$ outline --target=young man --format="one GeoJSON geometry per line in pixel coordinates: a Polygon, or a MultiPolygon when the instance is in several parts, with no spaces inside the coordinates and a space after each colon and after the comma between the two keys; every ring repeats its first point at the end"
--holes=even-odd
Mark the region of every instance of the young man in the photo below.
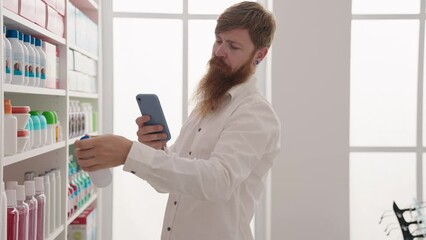
{"type": "Polygon", "coordinates": [[[256,80],[254,76],[256,65],[265,58],[272,41],[276,25],[272,15],[256,2],[243,2],[234,5],[224,11],[217,20],[216,36],[208,71],[200,83],[194,95],[197,105],[182,127],[180,134],[173,145],[166,149],[165,133],[156,133],[162,130],[162,126],[144,126],[150,117],[146,116],[136,118],[138,141],[133,142],[123,137],[112,135],[103,135],[75,143],[78,164],[87,171],[124,165],[124,170],[132,173],[145,180],[158,191],[170,193],[163,225],[162,239],[185,240],[246,240],[253,239],[250,227],[250,222],[263,189],[266,176],[280,149],[280,122],[270,105],[256,88],[256,80]]]}

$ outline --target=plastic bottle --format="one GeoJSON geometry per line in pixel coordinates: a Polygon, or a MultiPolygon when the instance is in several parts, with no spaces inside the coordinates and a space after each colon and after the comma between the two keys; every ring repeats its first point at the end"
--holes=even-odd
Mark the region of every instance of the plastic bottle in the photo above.
{"type": "Polygon", "coordinates": [[[46,145],[47,141],[48,130],[47,129],[47,121],[44,115],[42,115],[38,110],[37,113],[38,118],[39,116],[40,121],[41,139],[41,146],[42,146],[46,145]]]}
{"type": "Polygon", "coordinates": [[[35,59],[34,63],[35,67],[35,73],[34,71],[35,76],[34,80],[35,82],[35,86],[38,87],[40,83],[40,76],[39,72],[40,66],[40,57],[39,53],[36,49],[35,43],[35,39],[32,35],[31,37],[31,46],[34,51],[35,55],[35,59]]]}
{"type": "Polygon", "coordinates": [[[29,206],[25,201],[26,198],[25,193],[25,188],[23,185],[19,185],[15,187],[17,188],[16,189],[17,207],[16,207],[19,213],[19,220],[20,218],[18,229],[18,239],[20,240],[24,240],[28,239],[29,218],[29,206]]]}
{"type": "Polygon", "coordinates": [[[16,117],[12,115],[12,107],[11,103],[9,99],[5,99],[4,102],[4,107],[5,111],[4,118],[4,154],[7,155],[13,155],[17,153],[17,119],[16,117]]]}
{"type": "MultiPolygon", "coordinates": [[[[95,171],[89,172],[89,176],[90,176],[92,180],[94,185],[100,188],[103,188],[109,186],[112,181],[112,173],[111,169],[107,168],[108,169],[103,169],[95,171]]],[[[89,135],[85,135],[79,140],[82,140],[90,138],[90,136],[89,135]]]]}
{"type": "Polygon", "coordinates": [[[27,48],[29,56],[28,61],[28,75],[29,81],[28,86],[35,86],[36,81],[35,80],[36,77],[35,72],[35,58],[36,60],[35,49],[32,47],[31,42],[31,36],[26,34],[24,36],[24,46],[27,48]]]}
{"type": "Polygon", "coordinates": [[[4,62],[5,60],[5,83],[11,83],[12,81],[11,62],[12,64],[12,47],[10,42],[6,37],[6,26],[3,26],[3,40],[5,47],[4,62]]]}
{"type": "Polygon", "coordinates": [[[50,193],[49,200],[48,200],[50,203],[50,217],[49,215],[50,221],[50,227],[49,225],[50,233],[52,233],[56,228],[56,208],[59,203],[56,202],[56,185],[55,174],[52,172],[47,172],[44,174],[49,175],[50,185],[50,193]]]}
{"type": "Polygon", "coordinates": [[[16,190],[6,190],[7,202],[7,240],[18,240],[18,230],[19,218],[19,214],[16,208],[17,203],[16,198],[16,190]]]}
{"type": "Polygon", "coordinates": [[[41,114],[45,117],[47,124],[47,138],[46,145],[48,145],[52,144],[56,142],[56,122],[55,116],[52,111],[45,111],[41,114]]]}
{"type": "Polygon", "coordinates": [[[27,124],[25,128],[25,129],[29,131],[29,137],[30,139],[26,146],[26,151],[30,150],[32,148],[34,141],[33,125],[33,121],[31,117],[28,120],[27,124]]]}
{"type": "Polygon", "coordinates": [[[36,192],[35,197],[37,201],[38,205],[37,220],[37,240],[43,240],[46,236],[44,230],[44,229],[46,214],[45,203],[46,205],[46,197],[44,193],[44,181],[43,177],[36,177],[34,178],[35,182],[35,190],[36,192]]]}
{"type": "Polygon", "coordinates": [[[24,181],[26,200],[24,201],[28,204],[29,208],[29,215],[28,236],[28,240],[36,240],[37,232],[37,227],[36,229],[37,223],[37,219],[38,205],[37,201],[34,197],[35,193],[35,182],[33,181],[24,181]]]}
{"type": "Polygon", "coordinates": [[[28,73],[29,67],[29,53],[28,49],[25,45],[23,40],[24,38],[24,34],[21,32],[19,32],[19,42],[21,45],[23,49],[24,53],[24,69],[23,67],[24,73],[24,85],[28,85],[29,83],[29,71],[28,73]]]}
{"type": "Polygon", "coordinates": [[[33,124],[33,128],[31,132],[33,137],[32,138],[33,141],[32,148],[37,148],[42,146],[41,142],[42,142],[41,130],[41,126],[40,119],[38,116],[37,112],[31,111],[30,113],[33,124]]]}
{"type": "Polygon", "coordinates": [[[7,227],[6,229],[7,221],[7,198],[5,190],[5,184],[3,181],[1,187],[0,193],[1,191],[0,202],[0,239],[2,240],[6,240],[7,236],[7,227]]]}
{"type": "Polygon", "coordinates": [[[50,201],[50,176],[45,174],[43,176],[42,174],[44,186],[44,191],[46,198],[46,203],[45,210],[46,208],[45,221],[44,232],[46,236],[48,236],[50,232],[50,210],[51,206],[50,201]]]}
{"type": "Polygon", "coordinates": [[[35,44],[37,52],[38,51],[40,59],[40,87],[46,87],[46,55],[42,48],[42,40],[40,39],[35,39],[35,44]]]}
{"type": "Polygon", "coordinates": [[[61,173],[59,169],[53,169],[51,170],[55,173],[56,191],[56,196],[55,200],[57,204],[56,205],[56,221],[55,219],[56,224],[56,228],[59,228],[61,224],[61,212],[62,214],[61,207],[61,192],[62,194],[61,187],[61,182],[62,184],[61,177],[61,173]]]}
{"type": "Polygon", "coordinates": [[[25,79],[23,67],[24,67],[24,51],[20,43],[19,42],[19,32],[16,30],[7,30],[6,36],[10,42],[11,43],[12,51],[12,62],[11,64],[13,77],[12,75],[12,84],[23,85],[24,83],[24,77],[25,79]]]}

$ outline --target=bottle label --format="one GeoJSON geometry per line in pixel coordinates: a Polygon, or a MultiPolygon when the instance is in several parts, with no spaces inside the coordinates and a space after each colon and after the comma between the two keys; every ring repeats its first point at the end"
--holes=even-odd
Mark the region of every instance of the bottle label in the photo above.
{"type": "Polygon", "coordinates": [[[29,63],[28,76],[33,78],[35,75],[34,59],[33,55],[32,57],[31,55],[29,58],[29,63]]]}
{"type": "Polygon", "coordinates": [[[6,74],[10,74],[11,72],[11,68],[10,63],[11,65],[11,53],[10,49],[6,49],[5,64],[5,66],[6,74]]]}
{"type": "Polygon", "coordinates": [[[22,53],[14,53],[13,56],[13,67],[14,69],[13,74],[15,75],[19,75],[19,76],[23,75],[23,64],[22,53]]]}
{"type": "Polygon", "coordinates": [[[40,78],[40,70],[39,66],[36,66],[36,78],[40,78]]]}
{"type": "Polygon", "coordinates": [[[45,68],[42,66],[41,69],[41,80],[46,80],[45,68]]]}

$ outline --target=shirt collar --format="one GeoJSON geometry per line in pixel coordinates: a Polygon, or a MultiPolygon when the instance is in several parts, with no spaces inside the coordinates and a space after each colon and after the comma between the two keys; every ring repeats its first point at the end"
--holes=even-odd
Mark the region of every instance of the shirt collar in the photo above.
{"type": "Polygon", "coordinates": [[[238,95],[245,92],[247,93],[252,92],[249,90],[252,90],[256,88],[256,78],[254,74],[250,76],[248,80],[243,83],[237,85],[231,88],[228,92],[231,97],[232,98],[233,98],[238,95]]]}

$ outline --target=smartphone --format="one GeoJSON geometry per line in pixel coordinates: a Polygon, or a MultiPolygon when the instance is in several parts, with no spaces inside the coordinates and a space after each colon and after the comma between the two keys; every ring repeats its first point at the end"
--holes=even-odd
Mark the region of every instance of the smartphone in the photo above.
{"type": "Polygon", "coordinates": [[[140,111],[143,116],[148,115],[152,116],[151,117],[150,121],[149,121],[144,124],[149,125],[162,125],[163,127],[163,132],[167,134],[167,140],[171,140],[171,135],[164,115],[159,99],[156,94],[137,94],[136,98],[140,111]]]}

